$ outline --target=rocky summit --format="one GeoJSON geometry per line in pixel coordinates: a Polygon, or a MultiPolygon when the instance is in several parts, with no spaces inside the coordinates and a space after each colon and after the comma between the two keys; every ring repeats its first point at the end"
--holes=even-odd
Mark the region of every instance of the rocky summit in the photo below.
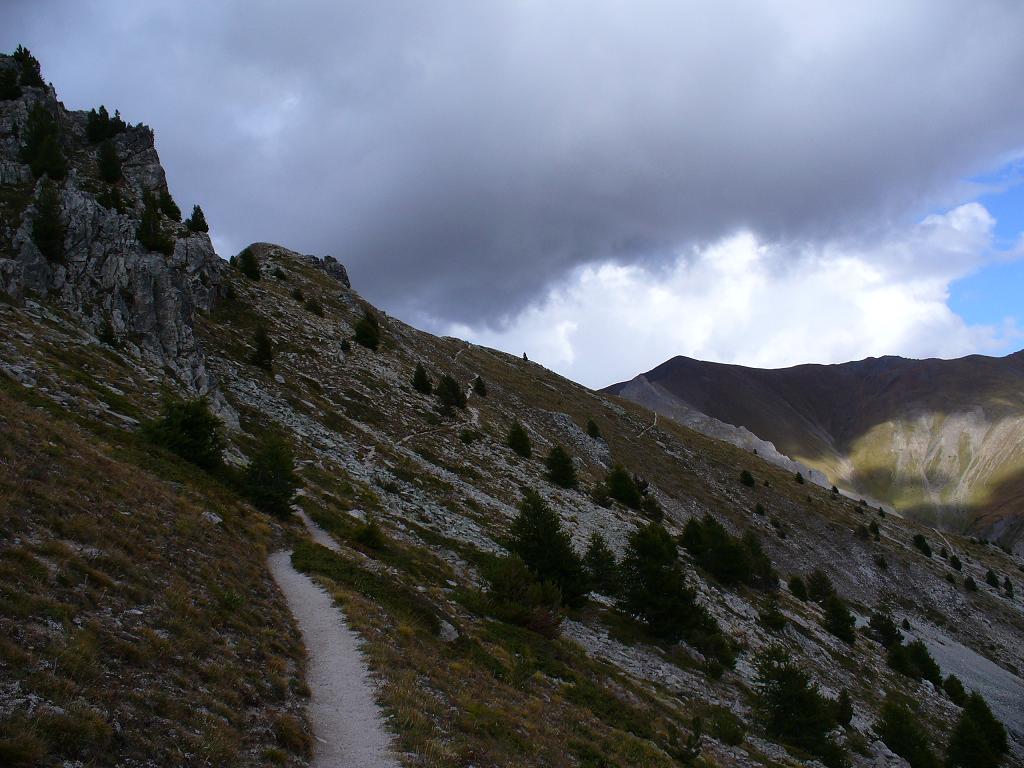
{"type": "Polygon", "coordinates": [[[35,83],[31,53],[21,48],[0,67],[0,276],[0,765],[321,765],[325,754],[345,754],[346,711],[323,714],[322,636],[313,643],[279,587],[287,573],[290,601],[310,582],[360,638],[360,657],[392,762],[407,766],[987,766],[1024,764],[1024,621],[1020,557],[989,543],[842,496],[777,463],[664,418],[631,400],[585,388],[517,355],[424,333],[366,303],[339,262],[256,242],[224,262],[214,251],[200,207],[183,221],[157,157],[152,130],[101,110],[68,111],[50,86],[35,83]]]}

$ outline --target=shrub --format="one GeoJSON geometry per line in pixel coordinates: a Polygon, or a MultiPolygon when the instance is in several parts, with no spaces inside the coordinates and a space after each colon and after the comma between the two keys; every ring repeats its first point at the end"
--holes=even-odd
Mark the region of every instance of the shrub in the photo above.
{"type": "Polygon", "coordinates": [[[144,426],[144,433],[148,439],[208,471],[214,470],[222,466],[224,445],[222,426],[218,418],[212,412],[205,397],[184,401],[169,400],[164,403],[161,417],[144,426]]]}
{"type": "Polygon", "coordinates": [[[548,581],[559,588],[564,604],[574,606],[582,604],[587,588],[582,561],[573,549],[570,536],[563,526],[559,515],[549,507],[538,493],[531,489],[526,489],[516,518],[512,521],[510,551],[519,556],[539,581],[548,581]]]}
{"type": "Polygon", "coordinates": [[[515,420],[510,428],[507,439],[507,444],[515,453],[524,458],[529,459],[532,455],[532,449],[528,434],[522,424],[515,420]]]}
{"type": "Polygon", "coordinates": [[[624,611],[644,621],[654,636],[673,642],[685,638],[708,656],[732,664],[734,650],[725,638],[721,636],[716,621],[695,601],[695,592],[687,586],[684,573],[678,558],[676,546],[668,532],[658,523],[652,522],[632,533],[621,567],[623,586],[620,605],[624,611]]]}
{"type": "Polygon", "coordinates": [[[962,570],[962,562],[955,553],[949,559],[949,563],[951,567],[958,571],[958,572],[962,570]]]}
{"type": "Polygon", "coordinates": [[[355,323],[354,328],[354,340],[363,347],[373,350],[377,350],[380,344],[381,338],[381,332],[379,322],[375,314],[368,308],[366,308],[362,318],[355,323]]]}
{"type": "Polygon", "coordinates": [[[783,650],[773,649],[761,654],[756,661],[757,676],[755,680],[756,695],[755,712],[769,734],[783,743],[815,755],[827,766],[837,768],[844,763],[844,751],[828,738],[828,733],[836,725],[834,705],[820,691],[807,674],[795,664],[783,650]]]}
{"type": "Polygon", "coordinates": [[[148,192],[144,197],[144,208],[140,222],[136,232],[138,240],[142,246],[148,250],[168,255],[173,253],[174,243],[173,239],[163,231],[157,200],[148,192]]]}
{"type": "Polygon", "coordinates": [[[64,263],[64,242],[66,229],[61,212],[61,202],[57,187],[53,182],[46,180],[42,185],[36,204],[36,212],[32,222],[31,236],[33,242],[49,263],[64,263]]]}
{"type": "Polygon", "coordinates": [[[187,229],[192,232],[199,233],[209,233],[209,227],[203,211],[197,203],[193,208],[192,214],[185,222],[187,229]]]}
{"type": "Polygon", "coordinates": [[[702,521],[691,519],[684,528],[682,544],[700,566],[712,574],[725,585],[744,583],[766,589],[775,586],[777,580],[768,558],[764,554],[756,537],[750,532],[740,539],[730,535],[720,523],[709,515],[705,515],[702,521]]]}
{"type": "Polygon", "coordinates": [[[765,628],[773,632],[781,632],[784,628],[787,622],[786,617],[781,611],[776,600],[772,598],[765,610],[759,613],[759,621],[765,628]]]}
{"type": "Polygon", "coordinates": [[[29,165],[35,179],[45,175],[54,180],[63,179],[67,173],[67,162],[59,143],[59,130],[55,119],[45,107],[36,103],[29,112],[24,134],[25,143],[21,151],[22,160],[29,165]]]}
{"type": "Polygon", "coordinates": [[[19,64],[20,74],[20,85],[24,87],[45,87],[45,83],[42,78],[41,73],[41,67],[39,62],[31,53],[28,49],[19,45],[14,52],[12,57],[19,64]]]}
{"type": "Polygon", "coordinates": [[[433,385],[422,363],[417,363],[412,380],[412,386],[416,391],[428,396],[432,393],[433,385]]]}
{"type": "Polygon", "coordinates": [[[88,141],[93,144],[97,144],[114,137],[128,128],[117,110],[111,119],[105,106],[101,105],[98,110],[91,109],[87,117],[86,133],[88,141]]]}
{"type": "Polygon", "coordinates": [[[14,100],[21,97],[22,91],[18,84],[18,74],[15,69],[4,69],[0,70],[0,101],[14,100]]]}
{"type": "Polygon", "coordinates": [[[566,451],[559,445],[554,445],[551,450],[545,462],[547,470],[547,478],[554,484],[567,489],[576,488],[578,481],[572,459],[566,451]]]}
{"type": "Polygon", "coordinates": [[[799,472],[796,472],[794,477],[795,481],[799,484],[804,484],[805,481],[803,476],[801,472],[797,471],[799,472]]]}
{"type": "Polygon", "coordinates": [[[951,736],[947,751],[947,767],[952,768],[996,768],[1009,750],[1007,734],[1003,725],[994,716],[984,698],[978,692],[972,692],[965,702],[964,709],[951,736]]]}
{"type": "Polygon", "coordinates": [[[115,145],[112,140],[108,139],[100,144],[98,155],[98,168],[101,179],[106,182],[112,184],[118,182],[122,177],[122,169],[120,159],[115,145]]]}
{"type": "Polygon", "coordinates": [[[467,404],[467,399],[466,394],[461,384],[449,374],[442,375],[436,388],[436,394],[444,412],[449,413],[455,408],[465,408],[467,404]]]}
{"type": "Polygon", "coordinates": [[[243,275],[252,280],[257,281],[261,280],[261,272],[259,264],[254,252],[248,246],[237,255],[236,264],[239,270],[243,275]]]}
{"type": "Polygon", "coordinates": [[[854,712],[851,698],[848,690],[844,688],[840,692],[835,707],[835,719],[838,724],[847,727],[850,725],[854,712]]]}
{"type": "Polygon", "coordinates": [[[968,575],[964,577],[963,585],[966,591],[977,591],[977,585],[972,576],[968,575]]]}
{"type": "Polygon", "coordinates": [[[931,557],[932,551],[925,537],[921,534],[915,534],[912,541],[915,548],[916,548],[927,557],[931,557]]]}
{"type": "Polygon", "coordinates": [[[158,199],[159,209],[163,214],[175,222],[181,222],[182,213],[167,188],[165,187],[160,192],[158,199]]]}
{"type": "Polygon", "coordinates": [[[601,534],[595,531],[591,535],[586,552],[583,558],[583,564],[592,590],[608,596],[615,596],[619,594],[621,583],[620,570],[614,554],[601,534]]]}
{"type": "Polygon", "coordinates": [[[997,575],[992,569],[988,569],[985,576],[985,580],[988,585],[996,589],[1000,588],[999,587],[999,580],[997,575]]]}
{"type": "Polygon", "coordinates": [[[1004,577],[1003,588],[1007,596],[1012,599],[1014,595],[1014,590],[1013,585],[1008,576],[1004,577]]]}
{"type": "Polygon", "coordinates": [[[294,471],[294,457],[291,449],[281,437],[274,436],[264,442],[252,459],[244,474],[244,492],[258,510],[283,518],[290,516],[290,504],[299,485],[298,479],[294,471]]]}
{"type": "Polygon", "coordinates": [[[875,729],[879,736],[890,750],[906,760],[912,768],[939,768],[939,761],[931,749],[931,739],[919,724],[917,716],[904,704],[890,697],[884,703],[875,729]]]}
{"type": "Polygon", "coordinates": [[[309,312],[319,317],[323,317],[324,313],[323,307],[320,301],[314,297],[309,297],[304,304],[304,308],[309,312]]]}
{"type": "Polygon", "coordinates": [[[742,470],[740,474],[740,482],[744,485],[750,487],[754,487],[756,483],[754,478],[752,474],[747,470],[742,470]]]}
{"type": "Polygon", "coordinates": [[[876,521],[872,520],[868,527],[869,532],[874,538],[877,542],[880,538],[880,529],[876,521]]]}
{"type": "Polygon", "coordinates": [[[643,502],[643,497],[632,476],[625,468],[616,463],[605,478],[605,486],[610,497],[634,509],[640,509],[643,502]]]}
{"type": "Polygon", "coordinates": [[[943,682],[943,689],[949,697],[951,701],[959,706],[963,707],[967,700],[967,693],[960,679],[954,675],[950,673],[943,682]]]}
{"type": "Polygon", "coordinates": [[[788,584],[790,592],[798,599],[805,602],[809,599],[809,597],[806,585],[802,577],[797,575],[790,578],[788,584]]]}
{"type": "Polygon", "coordinates": [[[808,577],[807,584],[808,594],[811,600],[816,602],[823,603],[827,598],[836,592],[829,576],[820,569],[814,569],[808,577]]]}
{"type": "Polygon", "coordinates": [[[891,647],[902,642],[902,635],[899,629],[889,613],[876,611],[870,616],[869,627],[874,631],[882,645],[887,648],[891,647]]]}
{"type": "Polygon", "coordinates": [[[261,323],[256,328],[254,336],[254,350],[250,358],[250,362],[254,365],[268,371],[272,371],[274,353],[271,339],[265,326],[261,323]]]}
{"type": "Polygon", "coordinates": [[[888,665],[897,672],[916,680],[929,680],[937,689],[942,686],[941,670],[922,641],[916,640],[905,645],[901,644],[895,644],[889,647],[887,658],[888,665]]]}
{"type": "Polygon", "coordinates": [[[482,397],[487,397],[487,389],[486,384],[481,376],[477,375],[473,382],[473,390],[476,395],[482,397]]]}
{"type": "Polygon", "coordinates": [[[593,419],[589,419],[587,423],[586,429],[588,436],[594,439],[602,439],[602,435],[599,426],[593,419]]]}
{"type": "Polygon", "coordinates": [[[825,629],[838,638],[849,644],[853,644],[855,640],[855,619],[844,602],[838,595],[832,594],[826,600],[824,606],[825,613],[822,624],[825,629]]]}
{"type": "Polygon", "coordinates": [[[520,557],[514,555],[510,557],[500,558],[485,566],[483,574],[489,585],[487,595],[489,606],[493,614],[503,621],[526,627],[548,638],[555,637],[562,619],[561,606],[562,598],[557,586],[549,582],[539,582],[520,557]]]}

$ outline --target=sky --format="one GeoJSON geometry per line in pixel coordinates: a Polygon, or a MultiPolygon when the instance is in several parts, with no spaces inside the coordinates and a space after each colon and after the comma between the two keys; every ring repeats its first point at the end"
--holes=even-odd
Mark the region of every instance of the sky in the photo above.
{"type": "Polygon", "coordinates": [[[435,0],[426,4],[400,1],[275,0],[5,0],[0,6],[0,51],[26,44],[68,108],[107,107],[153,127],[172,191],[183,209],[201,203],[219,253],[226,258],[252,241],[269,241],[344,262],[359,293],[386,311],[425,330],[465,338],[529,357],[591,387],[627,379],[675,355],[767,367],[895,354],[914,357],[1009,353],[1024,346],[1024,100],[1017,97],[1024,68],[1024,4],[1007,0],[828,3],[807,1],[435,0]]]}

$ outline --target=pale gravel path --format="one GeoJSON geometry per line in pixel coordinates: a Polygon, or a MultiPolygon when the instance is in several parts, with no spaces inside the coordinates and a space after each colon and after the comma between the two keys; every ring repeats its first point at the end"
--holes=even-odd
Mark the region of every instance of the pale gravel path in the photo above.
{"type": "MultiPolygon", "coordinates": [[[[391,748],[391,740],[383,727],[383,716],[374,699],[372,682],[360,650],[358,636],[347,627],[340,611],[329,594],[307,576],[296,571],[291,564],[291,551],[273,553],[268,559],[269,568],[299,626],[309,659],[307,682],[311,691],[309,714],[315,738],[312,768],[401,768],[391,748]]],[[[313,533],[326,534],[309,521],[305,521],[313,533]]]]}

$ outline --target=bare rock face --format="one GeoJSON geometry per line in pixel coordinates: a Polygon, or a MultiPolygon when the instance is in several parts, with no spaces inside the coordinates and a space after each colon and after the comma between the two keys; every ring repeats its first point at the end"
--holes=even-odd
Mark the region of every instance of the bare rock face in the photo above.
{"type": "Polygon", "coordinates": [[[122,205],[99,202],[114,188],[98,178],[98,146],[90,143],[86,135],[87,113],[65,110],[52,88],[26,88],[21,98],[0,102],[0,182],[4,193],[0,235],[0,291],[17,304],[32,296],[60,306],[85,328],[96,335],[112,333],[119,345],[174,377],[187,392],[211,395],[216,408],[221,403],[193,330],[194,313],[211,311],[218,299],[225,263],[218,257],[207,234],[191,232],[179,222],[162,214],[160,225],[173,242],[173,251],[167,255],[146,249],[136,236],[147,195],[168,195],[165,174],[156,151],[153,132],[145,125],[131,126],[111,138],[121,162],[123,178],[115,185],[122,205]],[[50,113],[58,128],[61,148],[68,161],[68,177],[57,182],[65,236],[60,260],[47,260],[33,241],[32,228],[44,179],[36,180],[21,155],[30,111],[39,104],[50,113]]]}

